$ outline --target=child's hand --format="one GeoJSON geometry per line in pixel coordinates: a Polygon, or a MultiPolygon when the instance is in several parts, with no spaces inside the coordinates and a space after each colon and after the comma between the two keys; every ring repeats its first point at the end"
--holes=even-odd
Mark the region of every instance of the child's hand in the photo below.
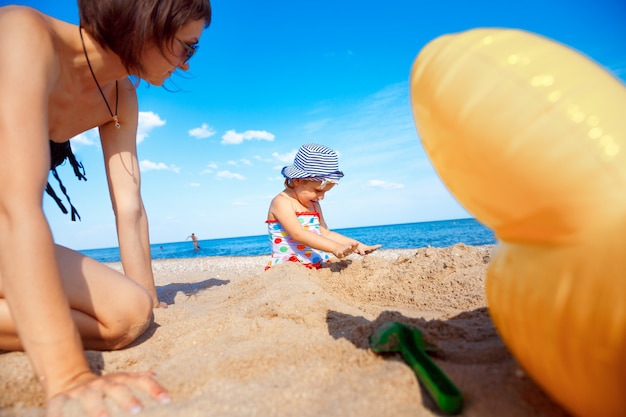
{"type": "Polygon", "coordinates": [[[382,246],[381,244],[373,245],[365,245],[361,243],[360,242],[355,250],[359,255],[365,255],[370,253],[376,250],[382,246]]]}
{"type": "Polygon", "coordinates": [[[354,242],[353,244],[349,245],[338,245],[336,249],[332,252],[336,257],[340,259],[345,257],[356,251],[358,246],[358,242],[354,242]]]}

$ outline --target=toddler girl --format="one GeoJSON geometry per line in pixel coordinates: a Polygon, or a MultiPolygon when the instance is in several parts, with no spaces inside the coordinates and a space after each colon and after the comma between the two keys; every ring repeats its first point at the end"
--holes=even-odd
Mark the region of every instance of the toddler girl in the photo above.
{"type": "Polygon", "coordinates": [[[333,188],[344,175],[338,168],[338,157],[335,151],[325,146],[317,144],[305,144],[297,152],[293,165],[284,167],[281,174],[285,177],[285,189],[272,200],[266,221],[272,245],[272,256],[265,269],[287,261],[300,262],[310,268],[320,268],[323,263],[330,262],[331,255],[342,258],[354,252],[364,255],[378,249],[381,245],[368,246],[358,241],[329,230],[324,219],[319,202],[323,199],[326,192],[333,188]]]}

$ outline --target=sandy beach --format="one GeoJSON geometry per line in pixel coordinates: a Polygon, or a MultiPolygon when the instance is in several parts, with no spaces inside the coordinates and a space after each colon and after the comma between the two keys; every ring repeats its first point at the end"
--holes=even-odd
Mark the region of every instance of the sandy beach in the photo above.
{"type": "MultiPolygon", "coordinates": [[[[165,407],[145,398],[145,416],[238,416],[415,417],[443,415],[399,354],[376,354],[369,347],[368,336],[385,321],[399,321],[420,327],[427,341],[440,348],[433,359],[464,394],[463,416],[500,417],[564,417],[569,415],[526,376],[509,353],[491,323],[485,297],[484,276],[493,246],[459,246],[403,250],[380,250],[363,258],[356,255],[314,271],[294,263],[263,270],[268,257],[215,257],[153,261],[159,298],[169,304],[167,309],[155,309],[154,322],[146,333],[129,348],[111,352],[87,352],[91,366],[98,372],[154,370],[173,398],[165,407]]],[[[25,355],[20,352],[0,353],[0,416],[44,416],[44,396],[25,355]]],[[[66,407],[66,416],[84,415],[71,404],[66,407]]],[[[129,415],[113,407],[112,416],[129,415]]],[[[110,267],[121,269],[116,262],[110,267]]]]}

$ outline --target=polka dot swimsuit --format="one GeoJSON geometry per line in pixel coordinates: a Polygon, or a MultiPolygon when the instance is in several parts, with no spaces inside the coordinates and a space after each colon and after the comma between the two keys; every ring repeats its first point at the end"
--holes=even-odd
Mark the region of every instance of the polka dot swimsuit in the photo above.
{"type": "MultiPolygon", "coordinates": [[[[310,268],[319,268],[324,263],[330,262],[331,254],[323,251],[311,248],[296,241],[291,238],[278,221],[274,220],[265,221],[267,222],[272,251],[272,256],[267,264],[266,269],[278,264],[288,262],[299,262],[310,268]]],[[[303,228],[320,235],[320,218],[318,212],[297,212],[296,215],[303,228]]]]}

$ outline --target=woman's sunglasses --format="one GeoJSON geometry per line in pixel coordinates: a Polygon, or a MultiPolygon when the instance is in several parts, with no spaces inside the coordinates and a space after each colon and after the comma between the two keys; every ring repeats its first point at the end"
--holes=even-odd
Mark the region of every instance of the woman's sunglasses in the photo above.
{"type": "Polygon", "coordinates": [[[199,44],[195,44],[191,45],[177,38],[176,38],[179,43],[184,47],[186,51],[186,55],[183,60],[183,64],[186,64],[193,56],[196,52],[199,47],[199,44]]]}

